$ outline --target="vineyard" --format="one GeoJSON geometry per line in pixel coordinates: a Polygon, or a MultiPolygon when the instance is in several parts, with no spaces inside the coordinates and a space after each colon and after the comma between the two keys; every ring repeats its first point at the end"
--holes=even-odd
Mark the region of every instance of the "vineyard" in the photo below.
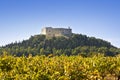
{"type": "Polygon", "coordinates": [[[32,57],[30,54],[28,57],[22,56],[23,57],[19,57],[3,55],[1,56],[0,57],[0,80],[119,80],[120,76],[120,58],[119,56],[113,57],[105,57],[102,55],[92,57],[84,58],[80,56],[53,56],[47,56],[49,57],[43,56],[36,56],[32,57]]]}

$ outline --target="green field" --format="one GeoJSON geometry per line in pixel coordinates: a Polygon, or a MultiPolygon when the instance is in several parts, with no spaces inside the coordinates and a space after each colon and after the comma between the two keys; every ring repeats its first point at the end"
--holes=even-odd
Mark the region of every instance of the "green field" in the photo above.
{"type": "Polygon", "coordinates": [[[52,56],[52,55],[45,57],[47,56],[36,56],[32,57],[30,54],[28,57],[23,56],[21,57],[10,56],[6,55],[2,55],[1,57],[0,55],[0,80],[114,80],[119,78],[120,76],[120,58],[119,56],[113,57],[105,57],[102,55],[100,55],[92,57],[84,58],[80,56],[52,56]]]}

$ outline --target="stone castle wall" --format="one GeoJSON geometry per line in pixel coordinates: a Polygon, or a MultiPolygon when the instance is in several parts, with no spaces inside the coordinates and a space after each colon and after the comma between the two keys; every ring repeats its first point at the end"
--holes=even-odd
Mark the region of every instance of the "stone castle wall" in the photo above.
{"type": "Polygon", "coordinates": [[[48,37],[56,37],[60,36],[69,37],[72,35],[72,29],[68,28],[54,28],[50,27],[46,27],[42,29],[41,34],[47,35],[45,36],[48,37]]]}

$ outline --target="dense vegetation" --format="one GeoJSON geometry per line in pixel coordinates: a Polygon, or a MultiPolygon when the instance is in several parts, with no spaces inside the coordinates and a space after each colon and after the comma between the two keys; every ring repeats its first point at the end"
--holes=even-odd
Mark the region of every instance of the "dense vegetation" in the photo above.
{"type": "MultiPolygon", "coordinates": [[[[4,55],[0,56],[0,80],[113,80],[120,79],[120,56],[112,57],[105,57],[101,55],[94,56],[92,57],[84,58],[80,56],[53,56],[55,57],[47,56],[36,56],[32,57],[30,54],[28,57],[23,56],[19,57],[11,56],[7,56],[6,54],[2,54],[4,55]]],[[[6,53],[5,51],[4,53],[6,53]]]]}
{"type": "Polygon", "coordinates": [[[97,54],[100,53],[104,54],[108,56],[115,56],[115,55],[120,53],[120,49],[117,48],[112,45],[108,42],[101,39],[97,39],[93,37],[87,37],[86,35],[78,34],[74,34],[69,38],[60,37],[56,37],[49,39],[45,39],[47,38],[43,35],[39,35],[31,36],[28,40],[24,40],[21,42],[12,43],[5,46],[0,49],[0,54],[3,54],[3,51],[5,51],[13,55],[22,56],[22,55],[26,55],[26,56],[30,54],[35,55],[51,55],[49,54],[58,55],[80,55],[85,57],[86,56],[92,56],[97,54]]]}
{"type": "Polygon", "coordinates": [[[119,57],[120,50],[112,45],[108,42],[101,39],[97,39],[93,37],[88,37],[85,35],[77,34],[73,34],[70,38],[60,37],[55,37],[47,39],[44,35],[40,35],[32,36],[27,40],[23,40],[22,42],[18,42],[9,44],[0,48],[0,80],[105,80],[103,79],[108,80],[120,79],[120,55],[119,57]]]}

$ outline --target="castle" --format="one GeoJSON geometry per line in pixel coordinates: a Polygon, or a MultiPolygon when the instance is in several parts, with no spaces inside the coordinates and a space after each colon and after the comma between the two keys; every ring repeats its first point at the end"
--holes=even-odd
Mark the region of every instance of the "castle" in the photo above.
{"type": "Polygon", "coordinates": [[[46,35],[47,38],[56,37],[62,36],[65,37],[69,38],[72,34],[72,29],[68,28],[54,28],[50,27],[46,27],[41,30],[41,34],[46,35]]]}

